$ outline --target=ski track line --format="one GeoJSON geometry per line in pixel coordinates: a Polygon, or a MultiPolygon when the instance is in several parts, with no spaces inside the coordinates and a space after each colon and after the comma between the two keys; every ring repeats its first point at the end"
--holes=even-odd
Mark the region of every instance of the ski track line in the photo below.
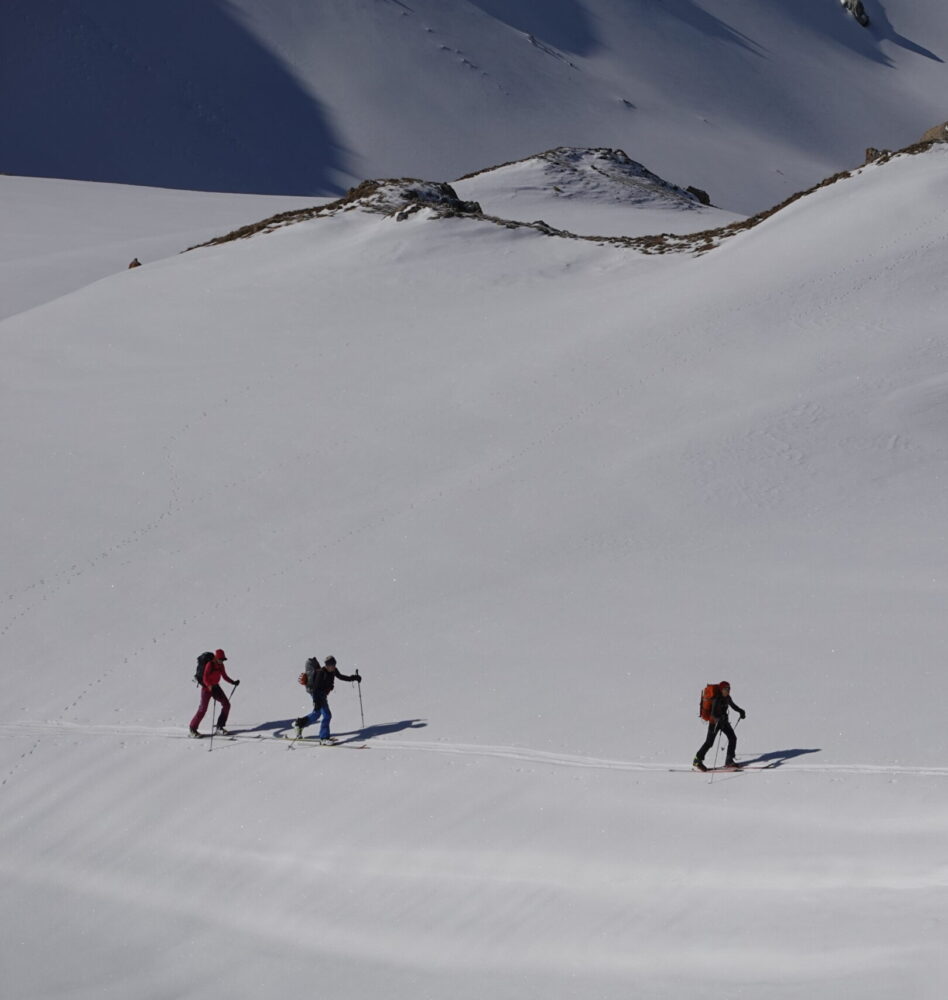
{"type": "MultiPolygon", "coordinates": [[[[538,765],[627,772],[645,772],[692,771],[688,765],[678,762],[644,762],[592,757],[543,751],[522,747],[416,741],[405,741],[378,738],[366,742],[382,751],[417,752],[500,759],[538,765]]],[[[70,738],[87,736],[186,739],[187,735],[180,726],[156,727],[133,725],[80,724],[65,722],[46,723],[34,722],[0,723],[0,739],[33,738],[35,742],[23,757],[33,753],[44,735],[70,738]]],[[[776,771],[784,770],[812,774],[865,774],[870,775],[948,777],[948,767],[871,764],[830,764],[796,763],[791,759],[783,762],[748,761],[749,769],[776,771]]],[[[243,730],[234,732],[237,740],[258,739],[264,744],[274,739],[272,731],[243,730]]]]}

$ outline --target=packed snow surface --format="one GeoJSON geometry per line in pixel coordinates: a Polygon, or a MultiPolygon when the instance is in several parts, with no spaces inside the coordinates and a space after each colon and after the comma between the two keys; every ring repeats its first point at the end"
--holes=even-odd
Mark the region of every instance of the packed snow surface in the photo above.
{"type": "MultiPolygon", "coordinates": [[[[6,530],[0,627],[6,674],[0,725],[0,866],[4,890],[0,959],[4,995],[33,1000],[293,996],[507,998],[940,998],[948,972],[942,943],[948,890],[943,648],[946,595],[948,145],[865,168],[800,200],[708,253],[651,255],[475,218],[349,210],[184,254],[167,251],[126,272],[123,237],[110,275],[66,294],[52,268],[27,268],[5,229],[2,258],[20,269],[26,308],[0,322],[3,497],[6,530]],[[709,777],[688,770],[705,729],[696,716],[700,688],[726,678],[744,710],[737,753],[757,770],[709,777]],[[334,653],[363,689],[340,682],[331,699],[340,748],[277,741],[308,703],[295,679],[308,656],[334,653]],[[240,687],[233,693],[234,740],[188,740],[194,657],[221,645],[240,687]]],[[[36,217],[35,247],[74,246],[93,202],[116,194],[86,186],[62,193],[75,212],[36,217]]],[[[135,232],[169,232],[166,200],[142,190],[135,232]]]]}

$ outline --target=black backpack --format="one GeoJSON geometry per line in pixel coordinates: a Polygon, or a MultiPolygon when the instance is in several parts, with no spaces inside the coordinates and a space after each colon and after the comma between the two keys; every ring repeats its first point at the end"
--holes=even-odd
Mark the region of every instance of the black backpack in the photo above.
{"type": "Polygon", "coordinates": [[[308,692],[312,694],[315,689],[316,678],[321,668],[317,658],[313,657],[307,660],[302,682],[306,687],[308,692]]]}
{"type": "Polygon", "coordinates": [[[207,664],[215,658],[213,652],[204,652],[197,657],[197,665],[194,676],[195,682],[199,685],[203,685],[204,671],[207,664]]]}

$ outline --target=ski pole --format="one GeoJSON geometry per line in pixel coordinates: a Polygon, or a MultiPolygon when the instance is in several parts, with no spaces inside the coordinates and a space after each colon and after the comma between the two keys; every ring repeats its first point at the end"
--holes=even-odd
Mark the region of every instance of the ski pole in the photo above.
{"type": "Polygon", "coordinates": [[[715,750],[714,763],[708,783],[711,784],[713,781],[714,774],[717,769],[717,764],[721,738],[721,731],[719,725],[717,731],[717,738],[715,750]]]}
{"type": "Polygon", "coordinates": [[[359,699],[360,709],[361,726],[364,731],[365,727],[364,714],[361,690],[361,678],[358,669],[356,669],[355,676],[360,679],[357,682],[357,686],[359,699]]]}
{"type": "Polygon", "coordinates": [[[209,743],[209,752],[212,752],[216,715],[216,699],[213,698],[213,692],[212,695],[212,699],[214,703],[212,709],[212,720],[211,733],[209,743]]]}

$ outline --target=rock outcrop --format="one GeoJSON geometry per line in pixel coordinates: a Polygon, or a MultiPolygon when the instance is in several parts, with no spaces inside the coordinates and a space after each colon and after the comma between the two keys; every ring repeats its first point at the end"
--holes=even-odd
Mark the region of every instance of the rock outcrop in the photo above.
{"type": "Polygon", "coordinates": [[[948,121],[931,128],[925,132],[920,141],[923,142],[937,142],[948,141],[948,121]]]}

